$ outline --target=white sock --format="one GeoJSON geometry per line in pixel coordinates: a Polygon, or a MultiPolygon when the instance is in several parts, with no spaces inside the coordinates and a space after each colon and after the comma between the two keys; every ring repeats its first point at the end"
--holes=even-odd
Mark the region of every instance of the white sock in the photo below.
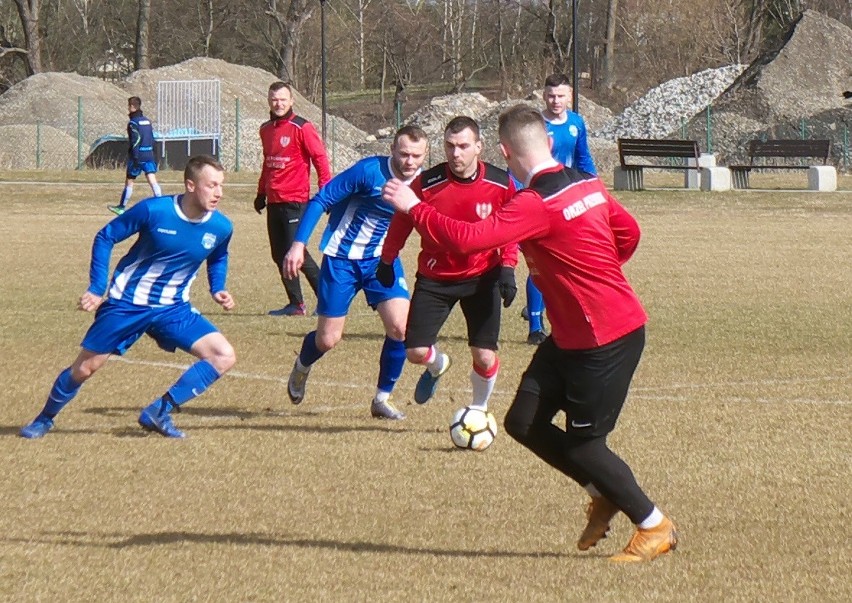
{"type": "Polygon", "coordinates": [[[602,497],[602,495],[595,486],[591,482],[584,488],[587,492],[592,498],[598,498],[602,497]]]}
{"type": "Polygon", "coordinates": [[[444,368],[446,356],[438,351],[436,347],[432,346],[430,354],[435,354],[431,361],[426,361],[426,366],[430,373],[435,376],[439,375],[444,368]]]}
{"type": "Polygon", "coordinates": [[[306,374],[310,372],[311,366],[306,366],[302,364],[299,357],[297,356],[295,364],[295,367],[298,371],[306,374]]]}
{"type": "Polygon", "coordinates": [[[121,200],[120,205],[125,206],[129,201],[132,195],[133,187],[134,185],[130,184],[125,186],[121,200]]]}
{"type": "Polygon", "coordinates": [[[160,186],[159,183],[157,183],[152,185],[152,189],[154,194],[154,196],[158,196],[158,197],[162,195],[162,191],[160,186]]]}
{"type": "Polygon", "coordinates": [[[494,388],[497,374],[487,378],[480,375],[473,369],[470,375],[473,393],[473,398],[471,406],[487,411],[487,405],[494,388]]]}
{"type": "Polygon", "coordinates": [[[656,527],[660,525],[664,517],[663,513],[655,506],[650,515],[638,525],[639,528],[646,529],[651,529],[656,527]]]}
{"type": "Polygon", "coordinates": [[[385,403],[389,400],[391,393],[377,389],[376,393],[374,398],[375,402],[381,403],[385,403]]]}

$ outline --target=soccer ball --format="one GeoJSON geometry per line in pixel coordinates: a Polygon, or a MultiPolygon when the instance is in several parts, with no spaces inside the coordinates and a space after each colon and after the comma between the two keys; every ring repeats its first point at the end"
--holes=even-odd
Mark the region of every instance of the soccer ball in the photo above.
{"type": "Polygon", "coordinates": [[[486,410],[470,406],[466,406],[458,410],[454,415],[450,425],[450,435],[455,446],[459,448],[482,451],[489,447],[495,439],[497,432],[497,424],[494,415],[486,410]]]}

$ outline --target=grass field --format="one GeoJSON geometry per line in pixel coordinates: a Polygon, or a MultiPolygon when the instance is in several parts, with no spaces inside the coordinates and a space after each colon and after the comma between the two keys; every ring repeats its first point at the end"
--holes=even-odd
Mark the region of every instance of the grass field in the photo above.
{"type": "MultiPolygon", "coordinates": [[[[148,339],[102,369],[58,418],[55,430],[41,441],[24,441],[16,432],[38,412],[57,373],[71,362],[92,316],[75,311],[76,300],[86,287],[92,236],[110,218],[122,174],[77,175],[73,187],[60,184],[67,175],[3,174],[3,179],[54,181],[47,184],[0,183],[0,325],[4,347],[0,417],[0,600],[13,601],[847,601],[852,600],[852,475],[852,186],[833,194],[774,191],[721,194],[662,190],[620,195],[643,227],[643,241],[626,270],[650,313],[646,351],[611,445],[629,462],[653,500],[679,523],[682,541],[676,552],[650,564],[615,566],[605,559],[625,545],[633,530],[624,516],[617,518],[611,536],[588,554],[575,550],[586,501],[583,492],[502,433],[484,454],[452,450],[447,429],[451,414],[469,398],[469,360],[458,310],[444,329],[441,345],[457,360],[432,402],[420,408],[411,401],[418,370],[407,366],[394,398],[409,418],[396,424],[372,420],[368,411],[382,336],[378,319],[358,298],[343,342],[314,368],[303,405],[290,406],[283,383],[312,318],[268,318],[266,311],[283,303],[283,292],[268,254],[264,220],[251,210],[253,175],[234,175],[221,208],[235,223],[229,288],[239,307],[226,315],[208,297],[203,275],[195,285],[194,300],[235,345],[239,359],[235,370],[175,418],[190,437],[179,442],[144,434],[135,424],[139,409],[171,385],[190,357],[163,353],[148,339]]],[[[504,316],[500,375],[492,407],[500,422],[533,349],[524,343],[523,295],[504,316]]],[[[166,176],[165,192],[178,192],[178,180],[166,176]]],[[[410,243],[404,261],[412,267],[417,248],[410,243]]]]}

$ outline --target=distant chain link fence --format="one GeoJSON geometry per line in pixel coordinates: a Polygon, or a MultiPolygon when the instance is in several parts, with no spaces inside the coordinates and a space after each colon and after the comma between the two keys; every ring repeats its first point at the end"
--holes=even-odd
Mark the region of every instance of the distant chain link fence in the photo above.
{"type": "MultiPolygon", "coordinates": [[[[48,123],[0,125],[0,168],[25,170],[43,169],[122,168],[127,154],[126,120],[96,114],[96,108],[88,108],[82,99],[78,101],[77,114],[59,116],[48,123]]],[[[831,143],[830,163],[842,172],[852,173],[852,153],[850,149],[850,122],[842,119],[833,120],[804,118],[767,129],[762,124],[731,114],[715,114],[708,110],[680,125],[669,137],[697,140],[702,152],[715,153],[720,166],[745,161],[749,139],[829,139],[831,143]]],[[[259,171],[262,164],[262,154],[257,131],[267,117],[245,116],[237,98],[235,106],[222,106],[221,137],[217,142],[219,157],[229,171],[259,171]]],[[[388,141],[382,140],[369,144],[358,144],[345,138],[343,121],[328,114],[326,147],[333,172],[343,170],[364,155],[389,152],[388,141]]],[[[440,144],[432,144],[427,164],[440,161],[443,156],[440,144]]],[[[161,142],[158,146],[162,169],[169,169],[163,158],[161,142]]]]}

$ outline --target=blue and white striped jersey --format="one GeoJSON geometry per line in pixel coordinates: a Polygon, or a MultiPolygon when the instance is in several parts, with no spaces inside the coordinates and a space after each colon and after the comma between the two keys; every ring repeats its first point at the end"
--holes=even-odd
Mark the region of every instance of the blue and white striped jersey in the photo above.
{"type": "Polygon", "coordinates": [[[327,226],[320,241],[320,250],[327,256],[357,260],[379,257],[394,209],[382,200],[381,194],[384,184],[393,177],[390,164],[391,158],[387,156],[373,156],[361,160],[329,181],[309,202],[294,239],[305,244],[325,211],[330,214],[327,226]]]}
{"type": "Polygon", "coordinates": [[[552,157],[567,167],[572,167],[580,171],[589,173],[596,174],[596,169],[588,147],[587,134],[585,123],[581,116],[574,112],[567,111],[565,121],[550,121],[545,117],[546,129],[553,142],[551,150],[552,157]]]}
{"type": "Polygon", "coordinates": [[[228,262],[228,246],[233,230],[230,220],[217,211],[208,212],[198,220],[190,220],[181,210],[179,202],[183,195],[148,198],[135,204],[100,230],[94,238],[91,263],[89,293],[103,295],[107,285],[110,258],[114,245],[138,233],[138,238],[126,255],[120,259],[114,272],[108,294],[111,299],[144,306],[165,306],[189,301],[190,288],[202,262],[207,261],[207,271],[211,294],[225,290],[228,262]]]}

